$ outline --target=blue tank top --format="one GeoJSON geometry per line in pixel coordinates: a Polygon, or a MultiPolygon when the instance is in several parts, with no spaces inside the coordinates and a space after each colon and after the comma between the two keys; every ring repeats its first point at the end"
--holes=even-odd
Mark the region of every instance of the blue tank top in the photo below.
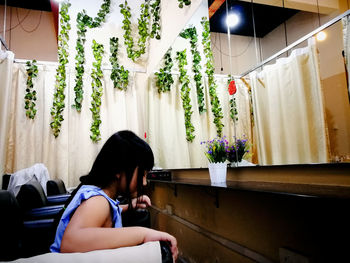
{"type": "Polygon", "coordinates": [[[61,218],[57,228],[54,243],[50,246],[50,251],[59,253],[60,251],[61,243],[64,232],[74,212],[82,202],[92,197],[101,195],[105,197],[109,202],[111,208],[112,216],[112,221],[115,228],[122,227],[121,213],[122,209],[118,206],[119,202],[112,199],[108,196],[106,194],[102,189],[96,186],[88,185],[83,185],[78,191],[70,203],[65,210],[61,218]]]}

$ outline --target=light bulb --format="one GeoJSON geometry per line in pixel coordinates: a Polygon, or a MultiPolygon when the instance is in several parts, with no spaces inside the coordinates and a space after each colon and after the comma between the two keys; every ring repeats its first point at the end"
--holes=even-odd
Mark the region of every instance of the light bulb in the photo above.
{"type": "Polygon", "coordinates": [[[239,22],[239,20],[240,20],[238,15],[234,13],[230,13],[232,14],[227,15],[226,22],[227,26],[231,28],[236,26],[239,22]]]}
{"type": "Polygon", "coordinates": [[[316,36],[316,38],[318,41],[322,41],[326,39],[327,36],[325,32],[324,31],[320,31],[316,36]]]}

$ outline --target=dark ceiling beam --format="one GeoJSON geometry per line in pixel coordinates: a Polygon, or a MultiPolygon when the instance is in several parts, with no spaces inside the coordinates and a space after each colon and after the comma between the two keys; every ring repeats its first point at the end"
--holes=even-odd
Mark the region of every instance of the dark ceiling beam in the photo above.
{"type": "Polygon", "coordinates": [[[216,0],[210,5],[209,10],[209,20],[221,6],[225,1],[226,0],[216,0]]]}

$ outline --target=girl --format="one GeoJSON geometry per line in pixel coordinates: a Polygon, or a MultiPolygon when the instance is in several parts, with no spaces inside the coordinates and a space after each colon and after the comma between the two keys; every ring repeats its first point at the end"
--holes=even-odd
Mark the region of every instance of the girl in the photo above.
{"type": "Polygon", "coordinates": [[[176,260],[178,252],[176,239],[167,233],[141,227],[122,227],[121,212],[128,209],[145,208],[151,204],[150,199],[145,195],[141,195],[143,186],[147,184],[146,173],[154,166],[154,159],[152,151],[148,144],[130,131],[121,131],[114,134],[107,140],[98,155],[89,174],[80,178],[81,182],[68,201],[58,225],[54,242],[50,248],[51,252],[84,252],[101,249],[109,249],[136,245],[151,241],[169,241],[174,261],[176,260]],[[120,205],[116,198],[120,195],[128,197],[129,205],[120,205]]]}

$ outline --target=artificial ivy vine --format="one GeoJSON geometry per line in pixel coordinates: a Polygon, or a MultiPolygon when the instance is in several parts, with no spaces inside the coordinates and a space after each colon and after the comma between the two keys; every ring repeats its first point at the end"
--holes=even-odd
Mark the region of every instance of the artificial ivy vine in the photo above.
{"type": "Polygon", "coordinates": [[[36,60],[31,60],[33,61],[27,61],[26,64],[27,81],[26,84],[26,94],[24,98],[25,100],[25,104],[26,116],[31,119],[34,119],[37,111],[37,109],[35,109],[36,103],[35,105],[36,97],[36,92],[34,89],[33,79],[37,77],[38,72],[38,68],[36,64],[36,60]]]}
{"type": "Polygon", "coordinates": [[[192,58],[192,70],[194,73],[194,79],[196,84],[197,98],[199,110],[200,114],[206,111],[204,101],[204,95],[202,81],[202,77],[201,70],[202,68],[200,64],[201,60],[201,57],[199,52],[197,49],[198,35],[195,27],[190,27],[181,32],[180,35],[181,37],[186,39],[190,39],[192,58]]]}
{"type": "Polygon", "coordinates": [[[230,101],[229,99],[230,109],[230,116],[233,121],[238,121],[238,113],[235,95],[236,91],[236,87],[234,79],[231,75],[228,75],[228,79],[227,83],[229,87],[230,101]]]}
{"type": "Polygon", "coordinates": [[[160,32],[161,28],[160,23],[160,5],[161,1],[159,0],[155,0],[153,4],[151,4],[151,7],[152,23],[150,37],[153,38],[155,38],[159,40],[161,39],[160,32]]]}
{"type": "Polygon", "coordinates": [[[171,72],[173,65],[173,61],[171,57],[171,48],[169,48],[163,58],[164,62],[164,68],[162,68],[156,73],[155,74],[157,78],[156,83],[157,88],[159,93],[163,92],[170,91],[171,86],[174,82],[171,72]]]}
{"type": "Polygon", "coordinates": [[[98,142],[101,138],[99,127],[101,123],[100,112],[101,98],[103,91],[101,78],[103,78],[103,73],[101,67],[102,60],[102,56],[104,52],[104,48],[102,44],[100,44],[93,40],[92,48],[95,61],[93,64],[92,73],[91,71],[92,84],[91,82],[92,91],[91,98],[92,96],[91,106],[90,111],[91,109],[93,121],[90,129],[91,133],[90,137],[93,142],[98,142]]]}
{"type": "Polygon", "coordinates": [[[191,0],[178,0],[179,6],[181,8],[185,7],[183,6],[186,5],[187,6],[191,4],[191,0]]]}
{"type": "Polygon", "coordinates": [[[202,42],[204,50],[204,53],[206,57],[206,73],[208,77],[209,91],[210,99],[212,108],[212,112],[214,116],[214,122],[216,126],[217,130],[217,134],[220,138],[222,135],[222,130],[224,125],[223,125],[221,120],[223,117],[222,108],[221,110],[219,98],[217,96],[216,91],[217,85],[215,82],[214,76],[213,55],[211,48],[210,35],[210,31],[209,22],[206,17],[203,17],[201,23],[203,27],[202,38],[202,42]]]}
{"type": "Polygon", "coordinates": [[[96,28],[100,26],[106,20],[106,16],[110,11],[110,6],[111,0],[104,0],[98,13],[97,12],[97,17],[93,18],[87,15],[85,10],[78,13],[76,21],[77,21],[77,36],[76,46],[77,54],[75,58],[76,62],[76,66],[75,67],[76,71],[75,86],[74,88],[75,94],[74,104],[71,106],[80,112],[81,110],[83,98],[83,81],[85,58],[85,53],[84,46],[86,38],[87,27],[92,28],[96,28]]]}
{"type": "Polygon", "coordinates": [[[126,90],[129,82],[128,78],[129,76],[129,71],[124,69],[124,67],[119,65],[118,60],[118,54],[119,42],[118,44],[119,39],[115,37],[111,37],[113,38],[110,38],[110,49],[111,55],[109,60],[110,60],[112,66],[112,70],[111,75],[110,77],[113,82],[114,86],[114,88],[117,88],[121,90],[126,90]]]}
{"type": "Polygon", "coordinates": [[[191,110],[192,106],[191,105],[190,92],[189,79],[187,75],[187,70],[185,69],[185,65],[187,65],[186,53],[186,49],[178,53],[177,51],[177,54],[176,59],[178,62],[180,73],[179,80],[182,85],[181,90],[181,95],[183,107],[185,114],[186,140],[192,142],[195,137],[196,136],[192,134],[195,130],[193,125],[191,122],[191,116],[193,112],[191,110]]]}
{"type": "Polygon", "coordinates": [[[120,12],[124,17],[123,24],[122,28],[124,29],[124,43],[126,47],[128,57],[134,61],[146,52],[146,47],[145,43],[149,35],[148,28],[149,30],[149,22],[150,18],[149,9],[149,1],[147,0],[141,6],[141,12],[140,17],[138,20],[138,32],[139,36],[138,43],[138,49],[134,50],[134,43],[133,39],[131,35],[131,23],[130,21],[131,15],[127,0],[125,0],[124,4],[120,4],[120,12]]]}
{"type": "Polygon", "coordinates": [[[59,65],[56,71],[56,80],[54,97],[53,101],[53,105],[50,112],[53,120],[50,124],[52,130],[55,137],[59,135],[62,123],[60,123],[64,120],[63,115],[63,111],[65,107],[65,102],[64,104],[65,96],[64,92],[66,85],[66,65],[68,62],[68,50],[69,30],[71,29],[71,25],[69,24],[70,18],[68,14],[68,9],[70,6],[70,2],[63,2],[61,6],[60,15],[60,21],[61,29],[59,33],[58,40],[58,57],[59,65]]]}

